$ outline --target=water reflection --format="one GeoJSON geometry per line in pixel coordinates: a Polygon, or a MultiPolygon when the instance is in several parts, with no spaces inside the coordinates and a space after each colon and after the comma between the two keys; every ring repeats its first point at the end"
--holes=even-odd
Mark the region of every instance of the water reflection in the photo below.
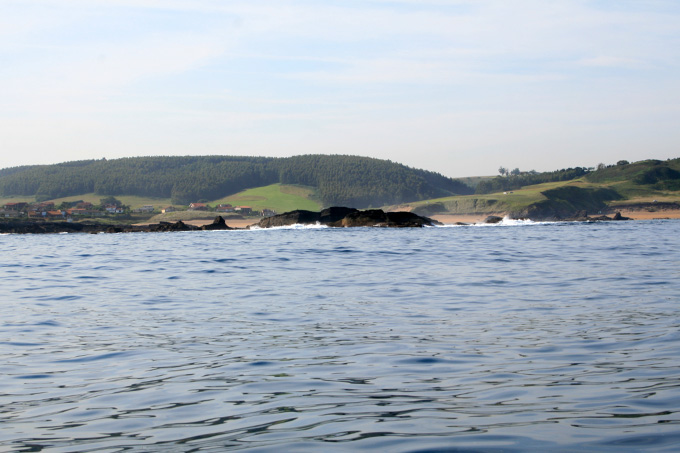
{"type": "MultiPolygon", "coordinates": [[[[680,382],[677,243],[669,240],[667,253],[643,253],[650,238],[677,237],[679,224],[670,222],[578,227],[555,225],[409,231],[339,230],[204,233],[167,235],[67,235],[35,238],[36,245],[0,268],[9,306],[0,324],[0,446],[21,451],[81,451],[250,449],[435,451],[453,448],[474,451],[673,449],[678,440],[680,382]],[[41,254],[39,250],[58,248],[70,253],[41,254]]],[[[12,247],[25,248],[26,237],[2,236],[12,247]]]]}

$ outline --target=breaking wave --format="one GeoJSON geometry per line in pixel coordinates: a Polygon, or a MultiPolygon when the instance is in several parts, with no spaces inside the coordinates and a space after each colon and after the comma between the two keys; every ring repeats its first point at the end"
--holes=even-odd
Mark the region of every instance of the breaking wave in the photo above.
{"type": "Polygon", "coordinates": [[[513,219],[506,215],[501,222],[495,223],[472,223],[450,224],[438,225],[435,227],[442,228],[453,228],[476,227],[498,227],[521,226],[528,226],[553,224],[558,222],[536,221],[528,219],[513,219]]]}
{"type": "Polygon", "coordinates": [[[317,229],[321,229],[330,228],[326,225],[323,225],[318,222],[314,224],[296,224],[283,226],[263,228],[256,226],[251,226],[249,230],[296,230],[317,229]]]}

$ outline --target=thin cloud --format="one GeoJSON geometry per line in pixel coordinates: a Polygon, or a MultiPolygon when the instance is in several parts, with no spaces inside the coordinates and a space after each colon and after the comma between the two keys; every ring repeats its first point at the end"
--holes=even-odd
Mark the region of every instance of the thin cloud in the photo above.
{"type": "Polygon", "coordinates": [[[0,86],[1,143],[23,152],[2,153],[0,167],[22,162],[10,159],[40,160],[47,146],[68,160],[87,157],[87,151],[75,154],[68,150],[101,150],[100,137],[106,137],[106,150],[115,158],[118,148],[149,154],[186,147],[230,151],[232,145],[259,154],[349,149],[366,155],[395,152],[392,159],[408,158],[408,164],[446,171],[445,150],[463,154],[474,149],[480,169],[498,152],[519,154],[544,147],[552,135],[559,138],[552,154],[574,155],[565,148],[583,137],[585,149],[615,154],[622,144],[611,130],[624,130],[671,144],[675,139],[657,106],[678,123],[680,113],[671,106],[680,102],[677,72],[680,61],[680,5],[673,1],[635,2],[458,0],[349,0],[338,2],[296,0],[4,0],[0,28],[0,86]],[[418,156],[407,156],[414,147],[418,156]]]}
{"type": "Polygon", "coordinates": [[[628,58],[622,58],[611,56],[600,56],[596,57],[583,59],[578,62],[580,65],[592,67],[611,68],[629,68],[633,69],[638,68],[643,68],[648,66],[644,61],[628,58]]]}

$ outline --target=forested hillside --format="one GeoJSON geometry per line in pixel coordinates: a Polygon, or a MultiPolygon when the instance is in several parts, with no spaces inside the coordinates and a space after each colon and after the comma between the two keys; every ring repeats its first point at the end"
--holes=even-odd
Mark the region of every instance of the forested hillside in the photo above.
{"type": "Polygon", "coordinates": [[[472,193],[472,189],[463,183],[433,172],[415,169],[389,161],[356,156],[326,155],[305,155],[286,158],[219,156],[149,157],[126,158],[113,160],[90,160],[48,165],[18,167],[0,170],[0,196],[35,196],[38,201],[71,196],[92,192],[103,195],[132,195],[149,197],[172,198],[174,204],[184,204],[203,199],[216,199],[245,189],[278,183],[303,185],[315,187],[324,206],[341,205],[359,207],[378,206],[452,195],[472,193]]]}

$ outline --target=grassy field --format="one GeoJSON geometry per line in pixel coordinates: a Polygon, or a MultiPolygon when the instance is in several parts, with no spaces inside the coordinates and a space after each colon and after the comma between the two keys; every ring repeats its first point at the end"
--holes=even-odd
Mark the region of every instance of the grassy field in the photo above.
{"type": "Polygon", "coordinates": [[[629,180],[604,181],[595,183],[588,181],[584,178],[574,180],[561,182],[553,182],[524,187],[510,192],[479,195],[455,196],[421,201],[399,206],[388,207],[387,209],[411,209],[424,215],[445,214],[492,214],[518,212],[533,204],[538,203],[547,199],[543,192],[553,189],[570,186],[586,189],[613,188],[621,195],[622,199],[609,201],[608,205],[613,206],[634,203],[650,203],[655,200],[659,202],[680,202],[680,191],[656,190],[649,186],[636,184],[629,180]]]}
{"type": "MultiPolygon", "coordinates": [[[[316,200],[313,188],[289,185],[274,184],[273,185],[250,189],[212,201],[208,201],[209,206],[215,207],[219,204],[231,204],[235,206],[244,205],[250,206],[255,210],[272,209],[278,212],[283,212],[298,209],[317,210],[321,208],[320,203],[316,200]]],[[[125,205],[130,206],[133,210],[142,206],[151,205],[155,207],[157,212],[166,207],[172,205],[171,198],[155,198],[132,196],[114,196],[125,205]]],[[[83,201],[98,205],[105,196],[99,194],[89,193],[50,200],[57,205],[63,202],[83,201]]],[[[12,202],[35,202],[35,197],[6,197],[0,199],[0,203],[4,204],[12,202]]]]}
{"type": "Polygon", "coordinates": [[[210,202],[211,207],[220,204],[231,204],[234,206],[251,206],[254,210],[271,209],[280,213],[298,209],[302,209],[316,211],[320,210],[321,206],[319,202],[315,200],[314,190],[308,187],[276,184],[250,189],[210,202]]]}
{"type": "Polygon", "coordinates": [[[15,197],[0,197],[0,207],[3,206],[8,203],[26,202],[30,203],[35,202],[35,198],[33,197],[27,197],[17,196],[15,197]]]}
{"type": "MultiPolygon", "coordinates": [[[[169,198],[153,198],[133,196],[116,196],[123,204],[129,206],[133,209],[146,205],[152,205],[158,210],[171,205],[171,202],[169,198]]],[[[83,201],[92,203],[94,205],[98,205],[101,199],[106,197],[103,195],[90,193],[66,197],[50,200],[57,206],[63,202],[83,201]]],[[[0,198],[0,204],[4,204],[10,202],[35,202],[35,197],[13,197],[11,198],[0,198]]]]}
{"type": "MultiPolygon", "coordinates": [[[[249,189],[236,194],[208,202],[209,206],[215,207],[220,204],[230,204],[234,206],[249,206],[258,212],[264,209],[271,209],[279,213],[300,209],[316,211],[321,209],[320,204],[314,200],[314,191],[310,188],[299,186],[276,184],[257,188],[249,189]]],[[[222,215],[228,222],[230,215],[207,211],[182,211],[164,214],[158,214],[149,219],[148,223],[156,223],[162,221],[170,222],[196,220],[203,220],[214,219],[216,215],[222,215]]]]}
{"type": "MultiPolygon", "coordinates": [[[[495,213],[517,211],[529,205],[547,199],[541,192],[556,187],[564,183],[548,183],[539,185],[531,186],[505,193],[499,193],[478,195],[455,196],[409,203],[409,207],[416,210],[427,209],[427,205],[435,205],[430,210],[442,209],[442,212],[457,214],[491,214],[495,213]]],[[[424,212],[427,214],[434,214],[434,212],[424,212]]]]}

